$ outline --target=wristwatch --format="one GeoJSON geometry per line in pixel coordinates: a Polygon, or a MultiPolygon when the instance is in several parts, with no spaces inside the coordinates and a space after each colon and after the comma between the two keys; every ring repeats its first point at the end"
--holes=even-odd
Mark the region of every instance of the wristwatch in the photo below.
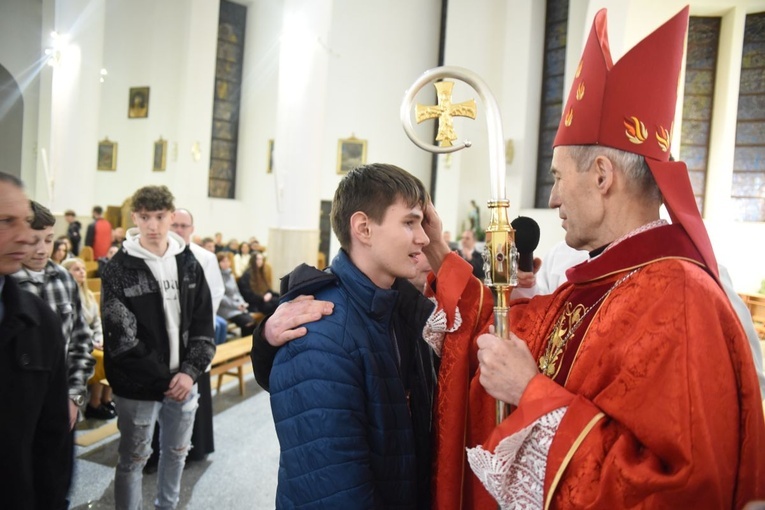
{"type": "Polygon", "coordinates": [[[81,407],[85,402],[85,397],[81,394],[70,394],[69,397],[75,404],[76,406],[81,407]]]}

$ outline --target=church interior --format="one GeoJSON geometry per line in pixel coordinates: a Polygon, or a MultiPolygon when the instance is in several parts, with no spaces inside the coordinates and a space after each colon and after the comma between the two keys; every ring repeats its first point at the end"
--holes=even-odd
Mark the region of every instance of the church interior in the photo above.
{"type": "MultiPolygon", "coordinates": [[[[56,214],[58,233],[65,233],[64,211],[72,209],[86,226],[93,206],[103,206],[114,226],[130,227],[125,202],[142,185],[166,185],[175,196],[175,204],[194,214],[195,234],[244,240],[254,236],[266,246],[275,281],[298,264],[330,261],[340,248],[329,227],[328,211],[336,186],[347,170],[362,162],[397,164],[421,179],[430,192],[445,229],[457,240],[477,211],[478,227],[487,227],[494,190],[491,143],[500,143],[502,177],[511,217],[529,216],[540,224],[541,238],[535,255],[541,257],[565,236],[557,211],[549,208],[551,142],[593,18],[598,9],[608,8],[608,31],[614,60],[689,3],[691,20],[671,145],[673,158],[687,162],[698,204],[719,262],[727,268],[737,292],[756,301],[765,288],[765,0],[350,0],[3,0],[0,6],[0,168],[23,179],[28,195],[56,214]],[[476,100],[476,119],[454,116],[455,144],[470,140],[471,147],[448,154],[432,154],[411,142],[402,125],[402,99],[423,72],[440,66],[463,68],[483,79],[493,101],[487,101],[465,82],[456,81],[450,99],[454,104],[476,100]],[[490,102],[496,102],[500,123],[492,125],[490,102]]],[[[216,413],[216,453],[186,470],[182,500],[186,508],[269,508],[273,503],[278,451],[266,395],[247,374],[247,390],[242,397],[231,380],[213,396],[216,413]]],[[[104,423],[86,424],[77,433],[101,435],[78,449],[73,508],[109,508],[109,477],[113,475],[115,429],[104,423]]],[[[412,127],[418,138],[434,143],[437,122],[429,119],[412,127]]],[[[430,84],[415,95],[414,103],[433,106],[440,100],[430,84]]]]}

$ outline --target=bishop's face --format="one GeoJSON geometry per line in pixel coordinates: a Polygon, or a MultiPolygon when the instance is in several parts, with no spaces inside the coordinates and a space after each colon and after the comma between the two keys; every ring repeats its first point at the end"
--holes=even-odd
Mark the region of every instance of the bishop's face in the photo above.
{"type": "Polygon", "coordinates": [[[598,190],[598,177],[595,171],[595,163],[589,169],[578,169],[576,161],[572,156],[568,147],[560,146],[554,149],[551,168],[551,173],[554,178],[554,184],[550,195],[549,204],[550,208],[557,208],[562,222],[562,226],[566,232],[565,240],[570,247],[580,250],[592,250],[599,248],[600,230],[603,224],[604,217],[601,199],[601,195],[598,190]]]}

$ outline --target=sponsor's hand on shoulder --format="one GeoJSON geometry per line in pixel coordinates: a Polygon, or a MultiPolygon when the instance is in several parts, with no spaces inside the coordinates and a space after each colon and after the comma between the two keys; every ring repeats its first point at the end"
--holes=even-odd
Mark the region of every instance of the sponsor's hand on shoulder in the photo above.
{"type": "Polygon", "coordinates": [[[300,296],[293,300],[280,304],[274,313],[266,320],[264,328],[263,335],[268,343],[274,347],[278,347],[290,341],[305,335],[307,331],[304,325],[318,320],[325,315],[329,315],[333,312],[334,304],[327,301],[315,300],[313,296],[300,296]]]}

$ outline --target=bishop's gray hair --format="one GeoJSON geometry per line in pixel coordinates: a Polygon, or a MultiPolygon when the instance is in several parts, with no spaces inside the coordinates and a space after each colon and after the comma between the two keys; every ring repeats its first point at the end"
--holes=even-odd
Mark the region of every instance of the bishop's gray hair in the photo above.
{"type": "Polygon", "coordinates": [[[661,193],[644,157],[637,154],[613,148],[595,145],[579,145],[568,147],[577,166],[577,171],[582,172],[587,171],[592,165],[597,157],[602,155],[608,158],[616,167],[621,169],[625,175],[645,197],[659,202],[663,201],[661,193]]]}

